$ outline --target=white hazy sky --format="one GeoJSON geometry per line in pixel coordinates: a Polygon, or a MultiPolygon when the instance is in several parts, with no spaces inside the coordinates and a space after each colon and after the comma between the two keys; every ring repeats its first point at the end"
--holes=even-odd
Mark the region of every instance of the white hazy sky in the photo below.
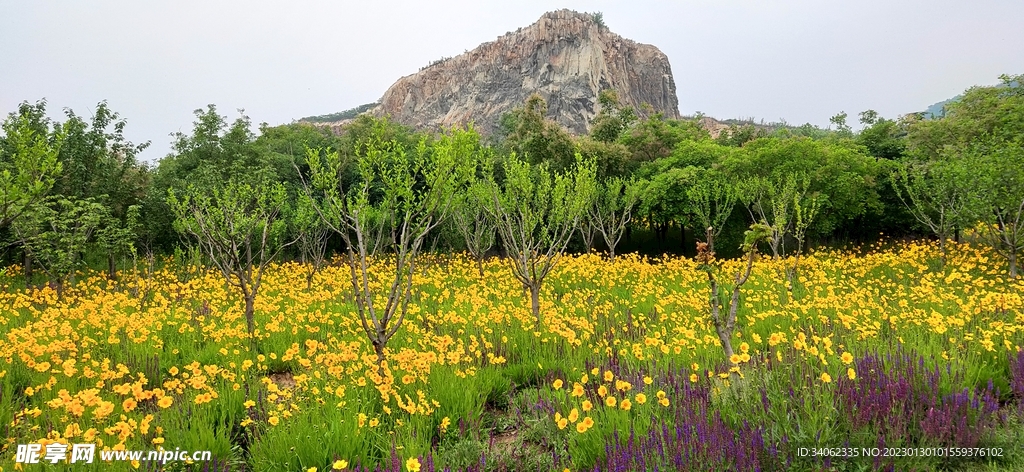
{"type": "Polygon", "coordinates": [[[286,2],[246,1],[36,1],[0,0],[0,112],[6,116],[18,103],[46,98],[54,118],[67,106],[87,117],[102,99],[129,121],[125,132],[133,142],[153,141],[141,158],[154,161],[169,152],[172,131],[190,132],[194,110],[212,103],[233,120],[242,107],[255,123],[283,124],[304,116],[335,112],[377,100],[394,81],[443,56],[453,56],[537,20],[543,12],[563,8],[602,13],[611,30],[627,38],[657,46],[670,58],[682,114],[700,111],[717,118],[748,118],[827,125],[829,116],[846,110],[855,122],[856,113],[871,108],[890,118],[957,95],[971,85],[994,84],[1001,73],[1024,73],[1024,0],[869,0],[831,1],[813,0],[561,1],[388,1],[286,2]]]}

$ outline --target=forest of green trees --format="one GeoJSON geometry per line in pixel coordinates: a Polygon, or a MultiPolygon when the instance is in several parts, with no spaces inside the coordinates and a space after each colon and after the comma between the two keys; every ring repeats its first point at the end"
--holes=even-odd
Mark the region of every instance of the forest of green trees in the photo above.
{"type": "MultiPolygon", "coordinates": [[[[119,269],[161,255],[196,253],[229,275],[241,269],[240,283],[250,285],[264,263],[285,258],[324,264],[333,252],[385,250],[391,253],[466,250],[479,259],[494,252],[513,257],[587,250],[693,253],[710,226],[720,253],[734,256],[750,223],[763,223],[771,229],[766,242],[772,256],[797,253],[814,244],[864,243],[882,238],[927,235],[940,241],[967,238],[990,245],[1014,275],[1024,246],[1024,87],[971,87],[936,120],[913,114],[889,120],[870,110],[858,114],[862,129],[854,133],[844,112],[832,117],[832,128],[734,126],[714,138],[693,119],[638,118],[637,111],[620,105],[613,91],[604,91],[588,136],[573,136],[547,118],[545,102],[537,95],[501,120],[501,134],[484,138],[470,128],[433,134],[416,132],[389,121],[361,115],[336,135],[328,128],[306,123],[259,127],[257,134],[244,114],[231,121],[212,105],[197,111],[191,132],[174,134],[173,151],[153,166],[139,161],[138,154],[149,145],[129,142],[123,134],[127,121],[101,102],[90,119],[66,109],[63,121],[47,118],[47,101],[26,102],[6,117],[0,142],[0,234],[5,265],[19,264],[29,280],[47,281],[60,290],[85,265],[105,268],[113,279],[119,269]]],[[[528,288],[546,269],[525,264],[516,274],[528,288]]],[[[1020,82],[1023,76],[1003,76],[1004,85],[1020,82]]]]}

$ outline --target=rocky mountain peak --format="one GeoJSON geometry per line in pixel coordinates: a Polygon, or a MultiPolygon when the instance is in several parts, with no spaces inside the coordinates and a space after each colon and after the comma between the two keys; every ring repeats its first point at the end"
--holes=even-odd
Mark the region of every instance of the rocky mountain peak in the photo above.
{"type": "Polygon", "coordinates": [[[595,15],[567,10],[546,12],[535,24],[506,34],[461,55],[437,61],[414,74],[401,78],[385,92],[378,105],[368,112],[378,116],[388,115],[398,122],[421,129],[433,129],[471,123],[485,133],[496,131],[502,114],[522,105],[530,95],[538,92],[548,103],[548,116],[571,131],[579,134],[586,133],[589,122],[597,112],[599,91],[606,89],[616,90],[621,104],[633,106],[641,116],[659,111],[669,118],[678,118],[678,103],[674,81],[667,56],[654,46],[634,42],[609,31],[595,15]]]}

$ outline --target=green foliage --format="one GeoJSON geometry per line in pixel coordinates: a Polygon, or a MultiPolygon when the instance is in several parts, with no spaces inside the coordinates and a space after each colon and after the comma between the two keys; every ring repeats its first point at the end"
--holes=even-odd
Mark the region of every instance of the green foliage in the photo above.
{"type": "Polygon", "coordinates": [[[54,193],[73,198],[95,198],[109,208],[113,217],[124,222],[129,207],[139,204],[144,194],[148,179],[146,167],[137,162],[137,154],[149,146],[149,142],[136,145],[127,140],[123,133],[127,123],[119,114],[111,110],[105,102],[99,102],[89,122],[69,109],[65,109],[66,121],[60,125],[66,137],[58,157],[62,165],[61,175],[54,187],[54,193]]]}
{"type": "Polygon", "coordinates": [[[597,141],[607,143],[615,142],[625,130],[629,128],[637,119],[635,111],[630,107],[621,106],[616,92],[611,89],[605,89],[598,94],[598,101],[600,108],[591,123],[590,137],[597,141]]]}
{"type": "Polygon", "coordinates": [[[627,130],[620,136],[619,141],[629,149],[637,165],[655,161],[671,155],[678,143],[685,141],[699,141],[710,137],[707,131],[701,127],[697,120],[666,120],[661,113],[655,113],[647,118],[638,122],[627,130]]]}
{"type": "Polygon", "coordinates": [[[811,230],[819,234],[829,234],[839,226],[860,216],[879,210],[878,194],[875,181],[879,170],[878,162],[852,141],[843,139],[814,140],[801,137],[781,138],[774,137],[754,140],[744,146],[747,155],[730,156],[722,162],[723,169],[732,179],[741,180],[757,177],[780,183],[788,175],[802,175],[807,179],[807,192],[819,194],[822,212],[811,230]]]}
{"type": "Polygon", "coordinates": [[[867,126],[856,135],[857,142],[865,147],[869,154],[877,158],[893,160],[901,158],[905,152],[906,144],[904,138],[907,132],[905,122],[900,122],[879,117],[873,109],[861,113],[861,123],[867,126]]]}
{"type": "MultiPolygon", "coordinates": [[[[9,115],[2,125],[4,135],[0,140],[0,228],[3,228],[30,210],[50,191],[62,169],[61,164],[57,158],[66,136],[60,129],[50,130],[47,122],[41,121],[30,106],[24,104],[21,113],[9,115]]],[[[40,107],[44,107],[46,102],[41,102],[40,107]]]]}
{"type": "Polygon", "coordinates": [[[847,123],[848,114],[844,111],[830,117],[830,123],[836,126],[836,131],[839,136],[844,137],[851,137],[853,133],[851,127],[847,123]]]}
{"type": "Polygon", "coordinates": [[[575,161],[576,149],[571,135],[555,122],[546,118],[547,104],[539,94],[534,94],[527,101],[522,108],[518,108],[502,117],[502,128],[505,135],[504,145],[509,151],[517,154],[532,164],[547,163],[553,170],[562,171],[569,169],[575,161]]]}

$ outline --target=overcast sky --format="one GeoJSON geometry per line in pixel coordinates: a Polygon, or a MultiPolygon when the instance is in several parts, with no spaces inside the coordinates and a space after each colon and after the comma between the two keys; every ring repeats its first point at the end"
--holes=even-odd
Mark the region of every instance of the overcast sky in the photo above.
{"type": "Polygon", "coordinates": [[[153,141],[141,158],[155,161],[170,151],[170,132],[190,132],[194,109],[213,103],[233,120],[242,107],[255,123],[283,124],[304,116],[335,112],[375,101],[398,79],[443,56],[454,56],[537,20],[543,12],[560,8],[603,12],[606,25],[616,34],[661,48],[671,62],[682,114],[698,111],[717,118],[750,118],[827,126],[829,117],[842,110],[852,115],[869,108],[891,118],[957,95],[971,85],[994,84],[1001,73],[1024,73],[1024,1],[774,0],[629,1],[505,1],[248,2],[206,1],[34,1],[0,0],[0,112],[6,116],[18,103],[46,98],[54,118],[67,106],[87,117],[102,99],[129,121],[125,132],[133,142],[153,141]]]}

